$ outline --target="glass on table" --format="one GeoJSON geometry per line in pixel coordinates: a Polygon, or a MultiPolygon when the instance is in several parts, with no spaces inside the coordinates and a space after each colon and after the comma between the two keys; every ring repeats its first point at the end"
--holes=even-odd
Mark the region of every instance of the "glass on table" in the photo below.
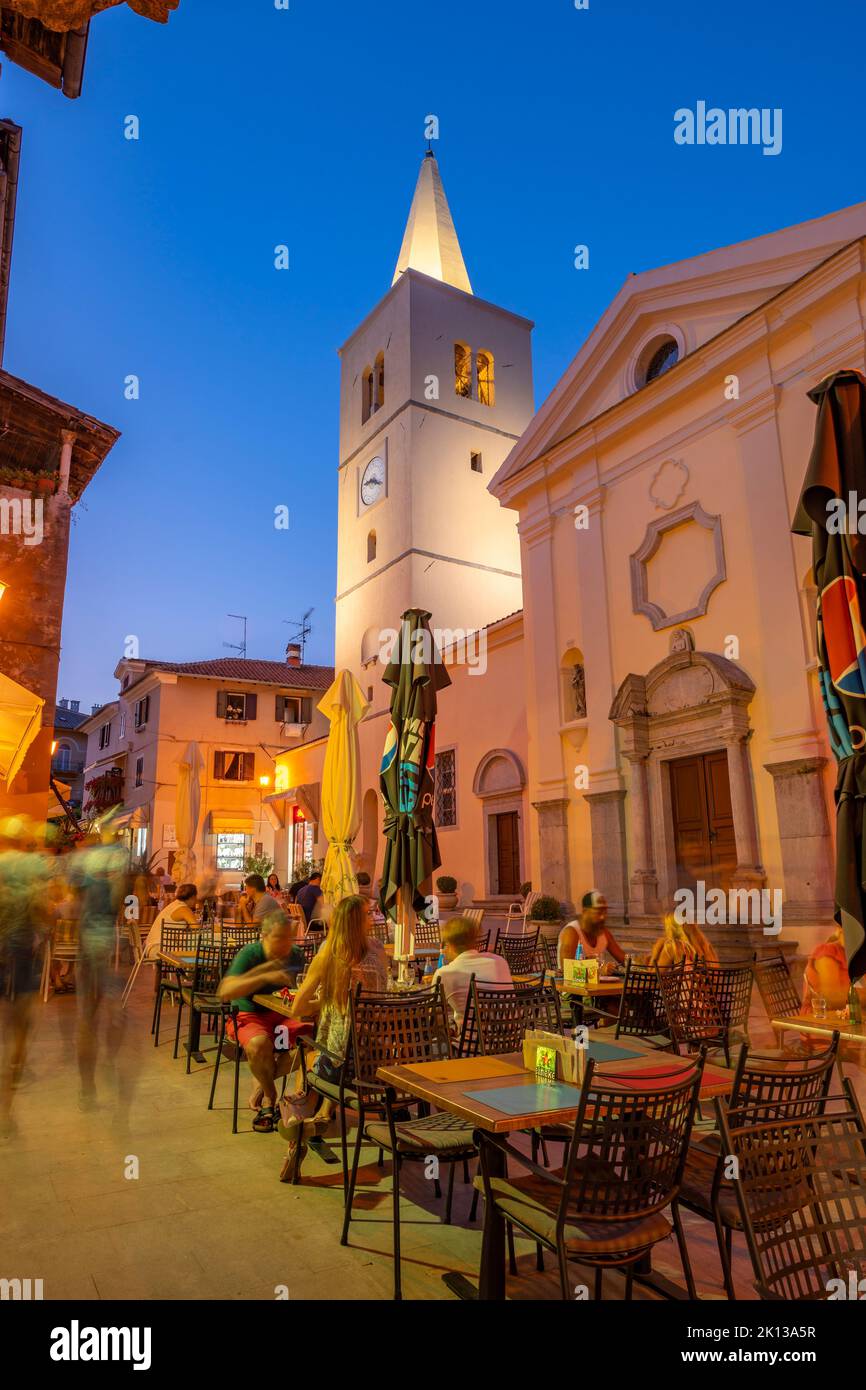
{"type": "Polygon", "coordinates": [[[825,1019],[827,1015],[827,1001],[825,997],[820,995],[815,992],[811,992],[811,1003],[813,1016],[817,1019],[825,1019]]]}

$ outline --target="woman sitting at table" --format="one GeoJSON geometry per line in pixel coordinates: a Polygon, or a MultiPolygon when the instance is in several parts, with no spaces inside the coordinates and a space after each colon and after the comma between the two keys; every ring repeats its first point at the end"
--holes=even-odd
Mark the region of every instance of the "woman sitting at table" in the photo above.
{"type": "Polygon", "coordinates": [[[158,914],[149,930],[144,951],[145,958],[150,958],[158,954],[161,948],[163,925],[186,926],[196,930],[199,925],[195,910],[197,898],[197,889],[195,884],[187,883],[179,885],[174,899],[158,914]]]}
{"type": "Polygon", "coordinates": [[[266,888],[266,892],[276,900],[280,901],[282,897],[282,893],[280,881],[278,875],[273,872],[267,877],[266,888]]]}
{"type": "MultiPolygon", "coordinates": [[[[291,1017],[295,1019],[318,1017],[316,1044],[321,1050],[312,1069],[324,1080],[338,1085],[350,1035],[350,996],[360,983],[364,990],[383,993],[387,986],[388,963],[382,946],[371,934],[371,902],[358,895],[351,895],[341,900],[334,910],[328,934],[313,960],[295,997],[291,1017]]],[[[277,1127],[290,1146],[280,1179],[288,1181],[297,1176],[306,1149],[305,1138],[326,1131],[333,1117],[334,1102],[325,1098],[317,1110],[318,1095],[311,1093],[289,1102],[295,1116],[287,1123],[277,1127]]]]}
{"type": "Polygon", "coordinates": [[[816,946],[810,954],[804,971],[803,1004],[804,1012],[813,1013],[816,999],[824,999],[827,1010],[834,1012],[843,1010],[848,1003],[851,986],[841,926],[837,927],[827,941],[816,946]]]}
{"type": "Polygon", "coordinates": [[[692,923],[678,921],[673,911],[665,912],[663,927],[663,934],[654,944],[649,963],[653,967],[657,965],[664,967],[677,965],[683,960],[693,962],[699,958],[711,964],[718,964],[718,957],[716,951],[698,926],[692,923]]]}

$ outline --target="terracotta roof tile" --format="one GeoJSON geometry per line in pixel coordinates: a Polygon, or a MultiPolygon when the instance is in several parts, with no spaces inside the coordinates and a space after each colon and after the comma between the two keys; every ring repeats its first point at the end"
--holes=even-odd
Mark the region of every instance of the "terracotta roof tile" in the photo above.
{"type": "Polygon", "coordinates": [[[146,659],[145,664],[149,670],[159,670],[175,674],[268,684],[282,687],[325,691],[334,680],[334,667],[315,665],[292,666],[285,662],[237,658],[233,657],[193,662],[165,662],[146,659]]]}

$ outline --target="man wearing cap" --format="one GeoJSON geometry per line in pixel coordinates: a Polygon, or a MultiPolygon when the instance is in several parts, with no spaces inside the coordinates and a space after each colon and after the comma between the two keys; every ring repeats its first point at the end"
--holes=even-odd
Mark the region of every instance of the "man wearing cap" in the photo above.
{"type": "Polygon", "coordinates": [[[608,905],[603,893],[593,889],[582,898],[580,917],[566,924],[559,934],[557,945],[557,967],[561,971],[564,959],[576,959],[579,945],[581,949],[581,957],[602,960],[606,954],[619,964],[624,964],[625,955],[606,925],[608,905]]]}

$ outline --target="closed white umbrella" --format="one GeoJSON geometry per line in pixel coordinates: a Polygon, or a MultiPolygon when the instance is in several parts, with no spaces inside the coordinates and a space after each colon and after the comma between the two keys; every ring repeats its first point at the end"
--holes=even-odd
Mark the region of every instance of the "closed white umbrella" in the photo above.
{"type": "Polygon", "coordinates": [[[178,763],[178,775],[176,801],[176,820],[175,829],[177,845],[173,870],[175,883],[195,882],[197,864],[194,850],[201,806],[201,791],[200,774],[204,765],[197,742],[191,741],[178,763]]]}

